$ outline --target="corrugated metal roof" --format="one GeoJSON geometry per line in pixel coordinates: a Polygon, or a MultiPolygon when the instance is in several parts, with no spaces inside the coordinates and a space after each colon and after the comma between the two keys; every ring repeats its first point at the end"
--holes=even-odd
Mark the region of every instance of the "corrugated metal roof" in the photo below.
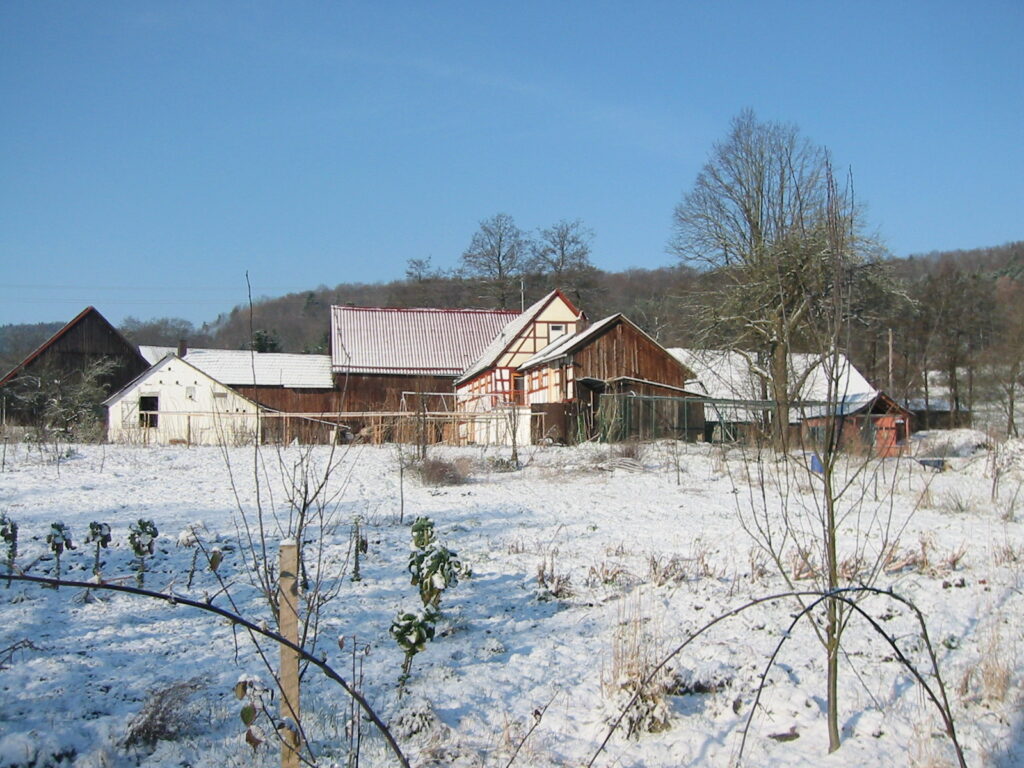
{"type": "Polygon", "coordinates": [[[330,357],[326,355],[313,355],[278,353],[255,353],[243,350],[192,349],[187,352],[184,360],[216,380],[229,386],[279,386],[291,388],[326,389],[333,388],[330,357]]]}
{"type": "Polygon", "coordinates": [[[463,309],[409,309],[333,306],[331,314],[332,334],[332,366],[334,371],[357,374],[384,374],[456,376],[472,363],[518,312],[463,309]]]}
{"type": "MultiPolygon", "coordinates": [[[[499,333],[493,336],[490,342],[468,368],[460,375],[457,383],[461,383],[470,379],[494,365],[515,338],[527,328],[555,298],[561,295],[559,291],[555,290],[546,295],[501,328],[499,333]]],[[[563,295],[563,301],[572,306],[563,295]]]]}

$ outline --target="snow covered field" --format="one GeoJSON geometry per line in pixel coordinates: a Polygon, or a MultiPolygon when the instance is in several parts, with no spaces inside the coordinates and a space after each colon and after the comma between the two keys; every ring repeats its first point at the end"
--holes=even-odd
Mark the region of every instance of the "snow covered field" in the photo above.
{"type": "MultiPolygon", "coordinates": [[[[627,695],[622,686],[640,659],[661,657],[710,620],[759,596],[785,591],[786,583],[755,545],[742,524],[761,508],[776,522],[782,506],[805,521],[817,490],[814,477],[796,470],[787,496],[778,482],[779,462],[763,462],[770,481],[762,498],[750,454],[742,449],[663,443],[645,447],[639,458],[617,456],[608,446],[529,448],[522,471],[504,473],[496,450],[434,448],[430,455],[459,461],[471,473],[466,484],[434,487],[400,466],[398,447],[349,447],[330,479],[338,527],[326,536],[325,575],[340,592],[323,608],[318,646],[342,675],[351,676],[355,646],[364,695],[392,726],[413,765],[505,766],[529,729],[514,766],[587,765],[627,695]],[[411,521],[424,514],[434,520],[438,536],[473,573],[444,594],[436,636],[414,660],[407,693],[399,700],[397,687],[403,656],[387,629],[400,610],[421,608],[407,571],[411,521]],[[358,583],[351,581],[350,525],[359,516],[368,544],[358,583]],[[548,590],[537,579],[543,562],[548,590]]],[[[248,747],[233,688],[243,673],[271,681],[247,635],[211,614],[119,593],[86,603],[78,591],[0,582],[0,651],[27,640],[31,645],[0,655],[0,766],[151,766],[275,765],[278,748],[248,747]],[[125,745],[130,725],[156,692],[180,694],[165,718],[178,726],[174,739],[125,745]]],[[[995,462],[978,434],[962,432],[918,448],[919,455],[952,455],[943,473],[906,459],[871,463],[844,499],[851,513],[840,524],[851,574],[878,552],[888,527],[891,551],[875,584],[914,601],[926,617],[968,765],[1024,765],[1020,704],[1024,655],[1024,496],[1021,446],[1006,445],[995,462]],[[1001,468],[998,500],[991,501],[993,467],[1001,468]]],[[[715,625],[671,661],[668,693],[650,714],[668,727],[632,738],[616,733],[595,766],[732,765],[748,718],[754,712],[742,760],[747,765],[956,765],[937,712],[885,641],[855,615],[846,630],[840,685],[842,748],[829,756],[825,717],[825,655],[808,621],[784,635],[801,607],[793,598],[758,605],[715,625]],[[769,657],[785,638],[756,708],[752,704],[769,657]]],[[[242,614],[257,621],[271,615],[247,576],[240,507],[252,519],[258,501],[252,449],[79,446],[58,466],[36,449],[10,444],[0,474],[0,510],[21,525],[17,564],[43,576],[55,567],[45,538],[54,520],[68,524],[77,549],[61,556],[67,578],[90,577],[93,550],[82,542],[91,520],[110,523],[114,542],[103,554],[103,579],[134,583],[134,558],[126,541],[130,523],[151,518],[161,531],[145,585],[227,605],[214,574],[201,567],[186,587],[195,548],[177,545],[188,525],[225,555],[219,570],[242,614]]],[[[310,668],[303,686],[304,723],[322,765],[345,765],[349,703],[338,686],[310,668]]],[[[928,661],[911,611],[890,597],[875,596],[861,603],[927,677],[928,661]]],[[[280,466],[292,467],[304,449],[262,449],[258,503],[282,517],[289,511],[280,466]]],[[[393,765],[381,739],[364,722],[360,766],[393,765]]],[[[326,465],[327,448],[312,451],[314,476],[326,465]]],[[[785,562],[800,571],[794,545],[786,544],[785,562]]]]}

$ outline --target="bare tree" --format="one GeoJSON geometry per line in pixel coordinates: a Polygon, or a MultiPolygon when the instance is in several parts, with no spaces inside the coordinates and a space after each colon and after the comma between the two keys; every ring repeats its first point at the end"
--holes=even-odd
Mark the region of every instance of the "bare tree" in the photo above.
{"type": "Polygon", "coordinates": [[[480,222],[479,230],[473,235],[470,245],[462,255],[463,270],[468,277],[480,279],[500,309],[508,309],[518,291],[518,282],[523,274],[529,244],[523,233],[516,225],[511,216],[500,213],[480,222]]]}
{"type": "Polygon", "coordinates": [[[592,283],[595,270],[590,261],[591,245],[595,234],[578,219],[570,221],[562,219],[550,227],[538,230],[537,237],[531,244],[529,266],[531,270],[544,276],[553,287],[575,288],[576,284],[589,279],[592,283]]]}
{"type": "MultiPolygon", "coordinates": [[[[776,403],[772,431],[778,448],[785,448],[790,404],[796,390],[788,369],[789,354],[800,342],[802,332],[819,305],[827,301],[832,266],[826,244],[829,156],[827,150],[802,137],[794,125],[758,121],[752,110],[744,110],[733,121],[727,140],[715,145],[693,188],[674,211],[674,234],[669,247],[685,263],[716,273],[719,287],[706,297],[704,323],[738,350],[747,350],[752,367],[765,382],[766,394],[776,403]]],[[[871,244],[859,234],[855,207],[848,201],[841,201],[845,207],[833,213],[847,223],[852,240],[840,255],[847,263],[862,259],[871,244]]]]}

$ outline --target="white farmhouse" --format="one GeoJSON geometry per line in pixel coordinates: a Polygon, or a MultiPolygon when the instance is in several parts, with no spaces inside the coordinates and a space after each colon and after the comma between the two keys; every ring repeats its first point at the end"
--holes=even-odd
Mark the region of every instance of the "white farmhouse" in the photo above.
{"type": "Polygon", "coordinates": [[[232,445],[252,443],[260,438],[259,406],[174,354],[169,354],[104,402],[108,410],[108,440],[112,442],[141,444],[232,445]]]}

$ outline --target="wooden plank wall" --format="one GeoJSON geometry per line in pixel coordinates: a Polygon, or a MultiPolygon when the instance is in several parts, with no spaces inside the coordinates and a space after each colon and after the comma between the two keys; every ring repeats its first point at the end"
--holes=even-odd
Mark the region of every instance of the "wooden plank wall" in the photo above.
{"type": "MultiPolygon", "coordinates": [[[[340,411],[356,412],[373,411],[400,411],[402,391],[452,393],[451,397],[427,397],[425,405],[427,411],[440,411],[453,408],[454,396],[454,378],[445,376],[412,376],[390,375],[353,375],[335,374],[335,389],[339,392],[340,411]]],[[[419,406],[417,398],[407,399],[406,406],[409,410],[416,410],[419,406]]]]}
{"type": "Polygon", "coordinates": [[[576,367],[575,374],[576,380],[587,377],[606,380],[624,376],[662,383],[672,386],[683,387],[686,382],[686,371],[672,355],[626,323],[619,323],[574,354],[573,361],[576,367]]]}

